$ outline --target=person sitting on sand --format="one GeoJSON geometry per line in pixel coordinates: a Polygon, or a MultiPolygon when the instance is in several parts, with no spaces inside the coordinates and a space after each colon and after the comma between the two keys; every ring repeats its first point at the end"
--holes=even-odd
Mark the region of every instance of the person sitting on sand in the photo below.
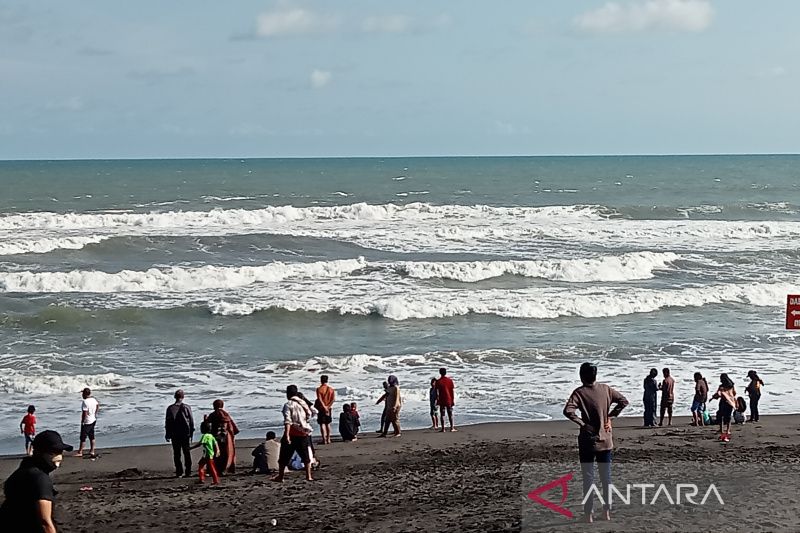
{"type": "Polygon", "coordinates": [[[201,438],[199,442],[191,446],[192,449],[202,447],[202,456],[198,463],[198,474],[200,484],[204,483],[206,474],[206,468],[209,468],[212,478],[212,484],[219,484],[219,475],[215,464],[216,460],[220,455],[220,447],[217,440],[212,433],[213,429],[211,424],[208,420],[210,416],[206,415],[200,426],[201,438]]]}
{"type": "Polygon", "coordinates": [[[668,413],[668,425],[671,426],[672,417],[673,415],[674,393],[674,387],[675,383],[674,378],[671,377],[669,368],[664,368],[662,371],[664,378],[658,389],[662,390],[662,395],[660,409],[660,417],[659,426],[663,426],[664,416],[668,413]]]}
{"type": "Polygon", "coordinates": [[[657,398],[658,384],[656,378],[658,374],[656,369],[652,368],[647,376],[645,377],[643,386],[644,390],[643,396],[644,410],[644,427],[656,427],[656,422],[655,421],[657,405],[657,398]]]}
{"type": "Polygon", "coordinates": [[[440,431],[445,432],[445,413],[447,414],[449,422],[449,428],[451,432],[457,431],[454,426],[453,412],[453,408],[455,404],[454,385],[453,380],[446,375],[447,371],[445,367],[439,369],[440,376],[436,381],[437,401],[440,411],[440,431]]]}
{"type": "Polygon", "coordinates": [[[351,412],[355,420],[356,426],[356,437],[361,429],[360,415],[358,411],[357,404],[356,402],[351,402],[350,406],[351,408],[351,412]]]}
{"type": "Polygon", "coordinates": [[[594,483],[594,461],[598,463],[601,480],[605,515],[605,520],[610,520],[610,492],[612,452],[613,448],[611,418],[618,416],[629,403],[622,394],[605,384],[596,383],[597,367],[590,363],[582,363],[579,373],[582,385],[573,391],[568,400],[563,411],[565,416],[580,426],[578,445],[583,483],[585,522],[592,522],[593,497],[586,498],[594,483]],[[576,415],[579,409],[582,416],[576,415]],[[616,405],[611,409],[612,404],[616,405]]]}
{"type": "Polygon", "coordinates": [[[700,372],[695,372],[694,376],[695,386],[695,393],[691,407],[692,419],[692,426],[704,426],[704,418],[703,414],[706,409],[706,404],[708,396],[708,385],[707,381],[700,372]]]}
{"type": "Polygon", "coordinates": [[[253,457],[253,467],[251,473],[256,474],[273,474],[278,472],[278,457],[280,449],[280,444],[276,439],[276,433],[269,430],[266,434],[266,440],[258,445],[251,453],[253,457]]]}
{"type": "Polygon", "coordinates": [[[733,381],[729,377],[725,372],[720,377],[720,385],[717,391],[712,397],[712,399],[719,399],[719,410],[717,414],[718,422],[720,426],[720,433],[719,440],[723,442],[729,442],[731,435],[731,427],[732,413],[736,406],[736,393],[733,381]]]}
{"type": "Polygon", "coordinates": [[[401,408],[402,402],[399,386],[399,382],[396,376],[390,375],[388,379],[388,385],[385,402],[386,423],[380,437],[386,437],[388,432],[388,428],[391,423],[394,429],[393,437],[401,437],[401,431],[399,417],[399,413],[401,408]]]}
{"type": "Polygon", "coordinates": [[[431,379],[431,385],[429,391],[430,414],[432,425],[430,429],[438,430],[439,426],[439,419],[437,411],[438,409],[437,394],[436,383],[437,381],[435,377],[431,379]]]}
{"type": "Polygon", "coordinates": [[[759,403],[761,395],[761,388],[764,384],[763,380],[760,379],[756,371],[750,370],[746,376],[751,380],[745,390],[749,397],[750,401],[750,411],[751,413],[750,422],[759,422],[759,403]]]}
{"type": "Polygon", "coordinates": [[[357,435],[356,420],[352,413],[352,408],[350,404],[343,404],[343,411],[340,415],[339,422],[339,432],[342,438],[343,442],[357,441],[357,435]]]}
{"type": "Polygon", "coordinates": [[[216,439],[219,446],[220,453],[216,457],[215,461],[218,473],[221,475],[228,473],[235,473],[236,461],[236,455],[235,436],[239,433],[239,429],[234,421],[224,408],[224,403],[222,399],[218,399],[213,402],[214,411],[206,417],[211,427],[211,432],[216,439]]]}
{"type": "MultiPolygon", "coordinates": [[[[381,416],[381,421],[379,430],[376,431],[376,433],[383,433],[386,425],[386,420],[387,416],[386,409],[386,405],[384,405],[381,416]]],[[[383,389],[383,393],[376,402],[376,406],[377,405],[385,401],[387,396],[387,392],[389,385],[385,380],[382,384],[383,389]]]]}
{"type": "Polygon", "coordinates": [[[291,461],[293,454],[297,453],[303,461],[307,481],[313,481],[312,472],[312,462],[310,456],[310,437],[312,430],[310,422],[312,415],[311,410],[305,401],[297,396],[298,390],[295,385],[288,385],[286,391],[287,401],[284,405],[282,411],[284,426],[284,432],[281,440],[278,469],[278,474],[271,479],[276,482],[283,482],[286,469],[291,461]]]}

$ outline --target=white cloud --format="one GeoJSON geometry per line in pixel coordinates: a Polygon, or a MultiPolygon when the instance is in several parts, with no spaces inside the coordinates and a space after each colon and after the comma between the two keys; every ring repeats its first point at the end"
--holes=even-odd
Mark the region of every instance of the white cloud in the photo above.
{"type": "Polygon", "coordinates": [[[339,20],[335,17],[325,17],[310,10],[299,8],[281,8],[258,15],[256,34],[262,37],[270,37],[284,35],[293,35],[325,32],[336,28],[339,20]]]}
{"type": "Polygon", "coordinates": [[[661,30],[695,32],[704,31],[711,23],[715,11],[708,0],[648,0],[643,2],[631,2],[624,4],[609,2],[600,8],[583,13],[575,19],[575,23],[580,29],[603,33],[661,30]]]}
{"type": "Polygon", "coordinates": [[[329,71],[325,71],[316,69],[311,72],[310,78],[311,86],[317,89],[327,86],[330,82],[333,74],[329,71]]]}
{"type": "Polygon", "coordinates": [[[364,19],[362,26],[363,31],[370,33],[404,33],[410,30],[412,25],[412,19],[406,15],[396,14],[391,15],[371,16],[364,19]]]}

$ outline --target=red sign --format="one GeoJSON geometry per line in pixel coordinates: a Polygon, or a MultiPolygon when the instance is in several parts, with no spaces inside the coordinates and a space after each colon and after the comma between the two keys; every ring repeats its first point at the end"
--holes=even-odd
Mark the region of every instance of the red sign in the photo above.
{"type": "Polygon", "coordinates": [[[787,298],[786,321],[786,329],[800,329],[800,295],[788,295],[787,298]]]}

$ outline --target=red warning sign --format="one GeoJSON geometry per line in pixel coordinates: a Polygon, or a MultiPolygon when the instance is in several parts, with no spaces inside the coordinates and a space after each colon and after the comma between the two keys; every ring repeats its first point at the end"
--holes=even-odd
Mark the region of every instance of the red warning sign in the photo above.
{"type": "Polygon", "coordinates": [[[787,299],[786,320],[786,329],[800,329],[800,295],[788,295],[787,299]]]}

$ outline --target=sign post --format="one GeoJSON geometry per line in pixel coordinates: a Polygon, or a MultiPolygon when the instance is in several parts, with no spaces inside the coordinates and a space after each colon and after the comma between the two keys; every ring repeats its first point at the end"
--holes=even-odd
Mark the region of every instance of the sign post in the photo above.
{"type": "Polygon", "coordinates": [[[800,295],[787,295],[786,322],[786,329],[800,329],[800,295]]]}

